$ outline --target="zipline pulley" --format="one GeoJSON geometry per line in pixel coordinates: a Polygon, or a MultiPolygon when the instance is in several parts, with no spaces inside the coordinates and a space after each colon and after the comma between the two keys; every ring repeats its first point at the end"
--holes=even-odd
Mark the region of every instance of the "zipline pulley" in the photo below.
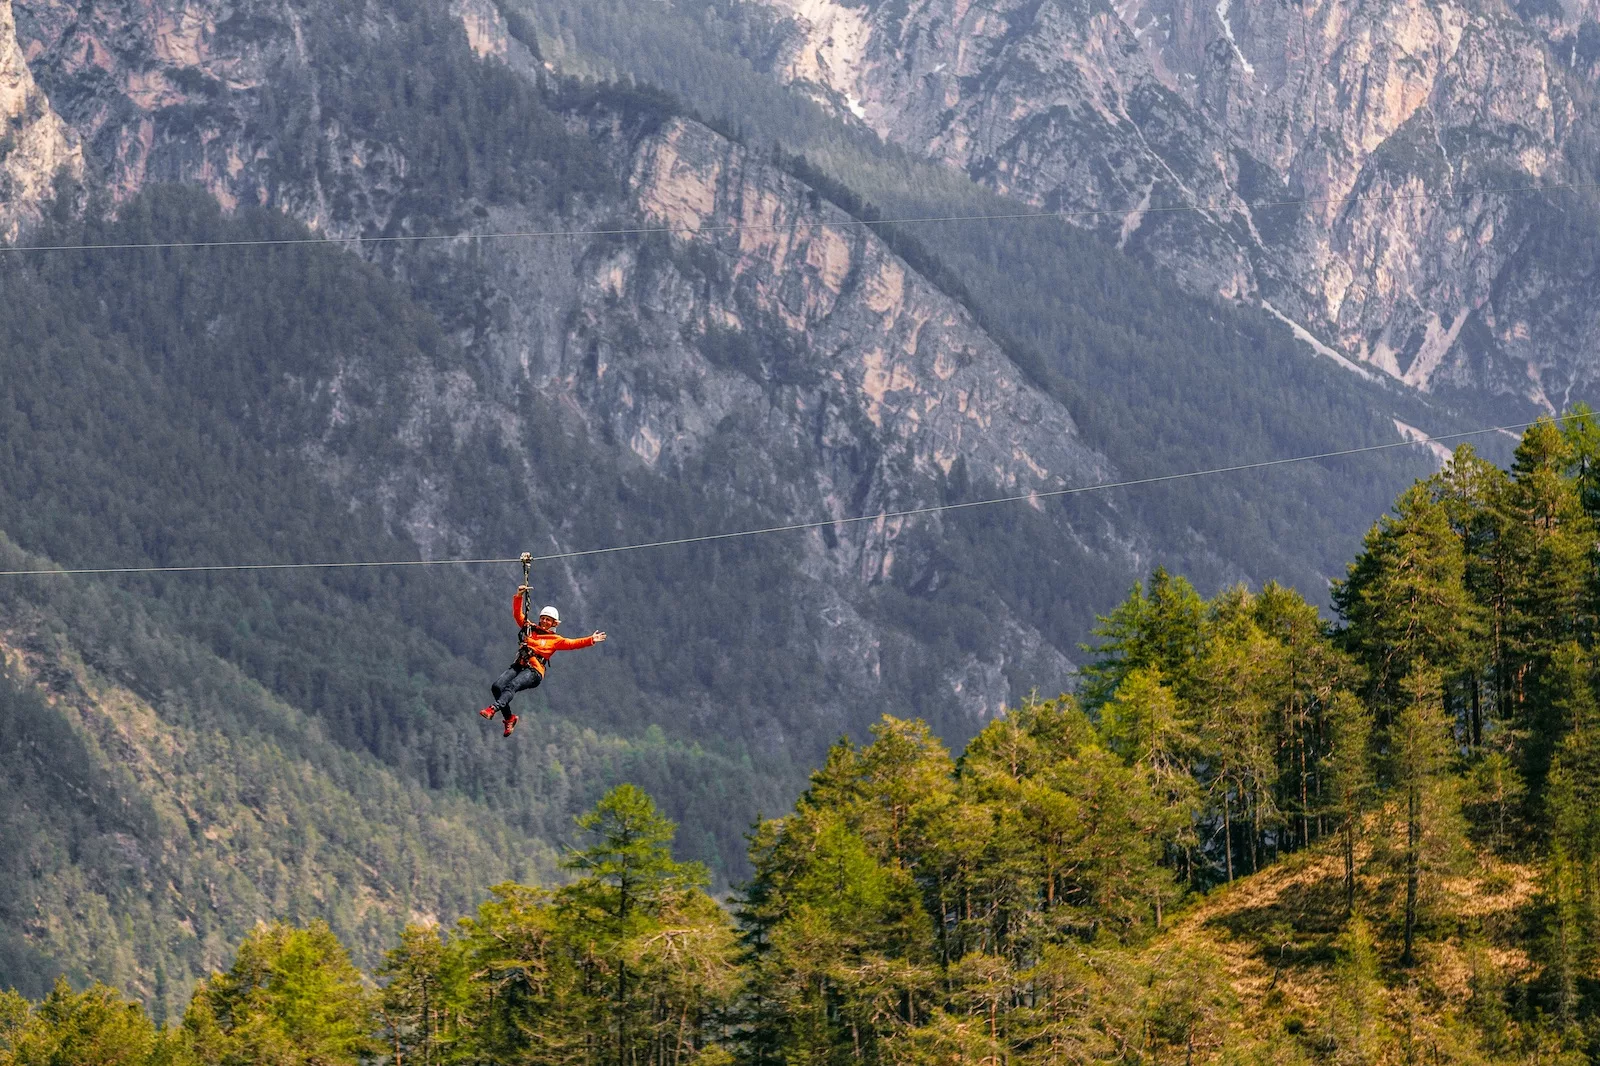
{"type": "Polygon", "coordinates": [[[524,571],[523,587],[529,587],[530,581],[532,557],[531,553],[524,551],[521,556],[521,561],[524,571]]]}

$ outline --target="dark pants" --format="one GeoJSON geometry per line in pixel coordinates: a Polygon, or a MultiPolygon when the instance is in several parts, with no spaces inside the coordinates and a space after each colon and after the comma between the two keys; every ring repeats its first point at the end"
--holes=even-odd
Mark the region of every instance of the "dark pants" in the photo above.
{"type": "Polygon", "coordinates": [[[509,714],[511,701],[516,693],[525,690],[535,688],[542,682],[542,676],[533,668],[513,665],[502,673],[491,687],[495,709],[502,714],[509,714]]]}

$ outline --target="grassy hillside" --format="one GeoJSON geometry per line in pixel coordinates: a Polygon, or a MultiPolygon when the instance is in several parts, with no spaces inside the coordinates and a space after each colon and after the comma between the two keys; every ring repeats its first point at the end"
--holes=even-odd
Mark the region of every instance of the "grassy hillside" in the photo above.
{"type": "MultiPolygon", "coordinates": [[[[1534,1027],[1518,1025],[1514,1019],[1534,1020],[1543,967],[1530,955],[1529,931],[1539,916],[1536,868],[1475,850],[1448,884],[1449,898],[1439,914],[1439,937],[1429,942],[1415,965],[1403,965],[1397,901],[1374,872],[1361,878],[1361,926],[1343,917],[1343,862],[1334,849],[1324,848],[1296,855],[1193,902],[1143,952],[1151,963],[1174,954],[1211,960],[1227,992],[1209,1039],[1224,1042],[1232,1054],[1263,1061],[1349,1059],[1372,1062],[1478,1061],[1506,1054],[1549,1055],[1534,1027]]],[[[1373,870],[1371,849],[1363,850],[1364,865],[1373,870]]]]}

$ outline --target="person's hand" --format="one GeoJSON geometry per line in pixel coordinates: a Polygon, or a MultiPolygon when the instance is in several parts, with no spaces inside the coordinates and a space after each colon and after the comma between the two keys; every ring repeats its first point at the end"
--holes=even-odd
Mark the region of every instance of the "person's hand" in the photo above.
{"type": "Polygon", "coordinates": [[[598,631],[591,635],[595,643],[604,643],[607,639],[607,634],[603,631],[598,631]]]}
{"type": "Polygon", "coordinates": [[[517,591],[520,593],[526,593],[531,590],[531,587],[527,585],[519,585],[517,591]]]}

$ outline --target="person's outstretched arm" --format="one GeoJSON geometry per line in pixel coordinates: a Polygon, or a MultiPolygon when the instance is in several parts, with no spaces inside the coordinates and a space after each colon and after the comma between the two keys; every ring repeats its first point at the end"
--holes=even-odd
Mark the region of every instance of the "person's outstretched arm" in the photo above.
{"type": "Polygon", "coordinates": [[[607,634],[603,631],[599,631],[587,637],[573,638],[557,637],[551,647],[552,651],[576,650],[593,646],[595,644],[604,642],[607,638],[607,634]]]}

